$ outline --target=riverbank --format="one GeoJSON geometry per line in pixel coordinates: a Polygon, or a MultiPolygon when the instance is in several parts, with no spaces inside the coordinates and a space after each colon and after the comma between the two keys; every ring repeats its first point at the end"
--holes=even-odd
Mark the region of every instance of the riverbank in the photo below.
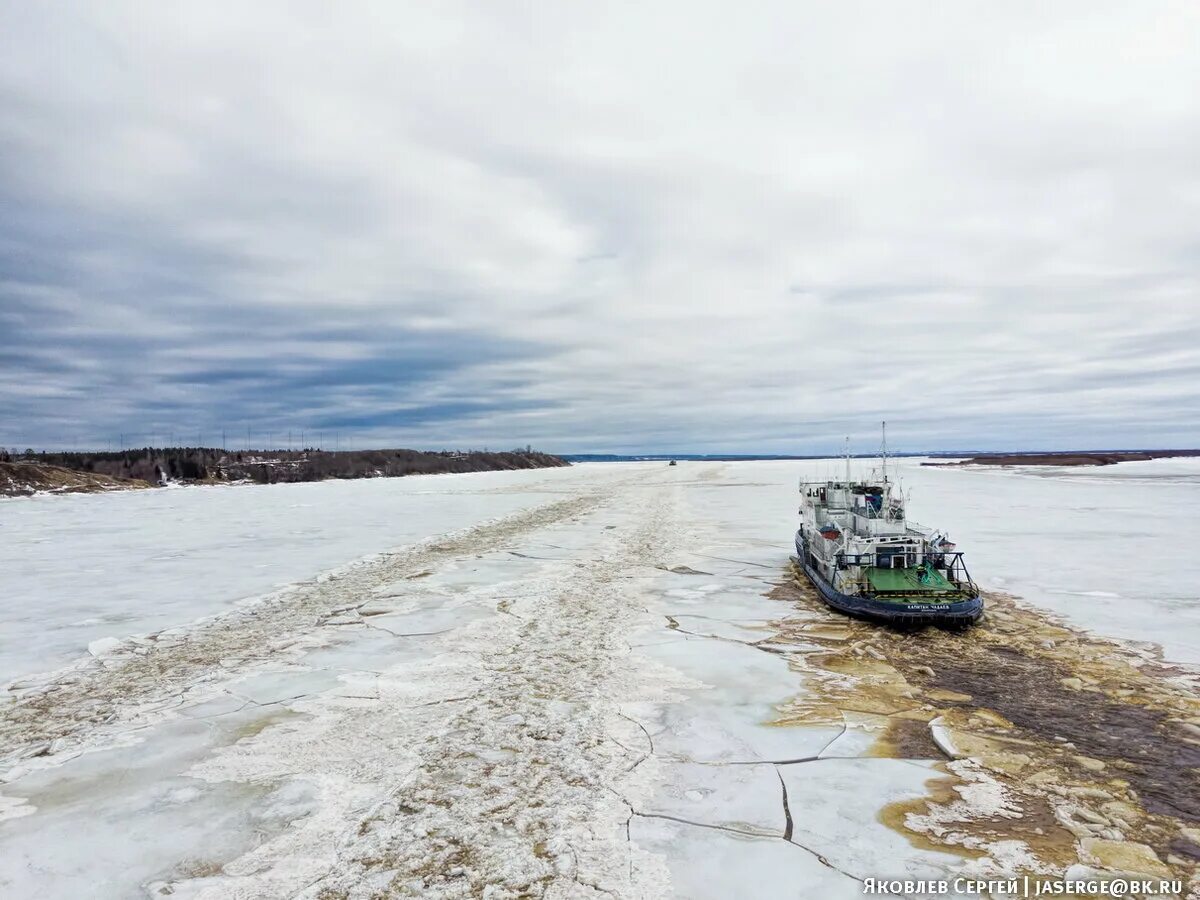
{"type": "Polygon", "coordinates": [[[1069,467],[1114,465],[1123,462],[1147,461],[1159,459],[1200,456],[1200,449],[1182,449],[1178,450],[1115,451],[1097,452],[1093,451],[1025,452],[1001,454],[979,454],[966,459],[944,462],[925,461],[922,465],[932,467],[980,466],[1046,466],[1069,467]]]}
{"type": "Polygon", "coordinates": [[[19,497],[37,494],[94,493],[118,490],[132,490],[152,487],[151,483],[138,479],[120,478],[58,466],[32,462],[0,462],[0,496],[19,497]]]}
{"type": "Polygon", "coordinates": [[[310,482],[327,480],[406,476],[416,474],[442,474],[551,468],[571,465],[563,458],[529,449],[504,452],[474,451],[420,451],[404,449],[337,451],[315,450],[262,450],[228,451],[219,448],[149,448],[112,452],[31,453],[0,461],[0,496],[28,496],[41,493],[87,493],[155,487],[171,484],[251,483],[264,484],[310,482]]]}

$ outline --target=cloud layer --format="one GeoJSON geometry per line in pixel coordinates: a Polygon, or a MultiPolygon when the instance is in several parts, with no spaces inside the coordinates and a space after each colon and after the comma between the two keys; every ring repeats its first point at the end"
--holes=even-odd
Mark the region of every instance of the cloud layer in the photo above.
{"type": "Polygon", "coordinates": [[[351,446],[506,446],[529,443],[559,451],[653,450],[819,452],[887,417],[902,448],[1189,446],[1200,442],[1200,9],[1193,3],[1103,4],[387,4],[6,4],[0,19],[0,393],[0,444],[24,447],[195,440],[261,443],[304,431],[351,446]]]}

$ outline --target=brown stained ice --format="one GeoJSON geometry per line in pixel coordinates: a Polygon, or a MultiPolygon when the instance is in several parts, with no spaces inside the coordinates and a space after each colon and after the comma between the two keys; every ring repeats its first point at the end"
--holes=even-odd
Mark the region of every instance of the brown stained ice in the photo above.
{"type": "Polygon", "coordinates": [[[1000,594],[988,595],[985,620],[966,633],[932,629],[901,632],[847,618],[825,608],[807,583],[794,572],[769,595],[796,609],[776,622],[775,645],[791,643],[804,649],[788,656],[790,666],[806,674],[808,693],[780,707],[775,725],[828,725],[850,720],[876,725],[879,734],[869,755],[938,761],[942,775],[928,782],[929,796],[887,806],[880,820],[920,847],[978,857],[1003,841],[1020,841],[1033,859],[1029,872],[1061,873],[1073,863],[1124,874],[1198,880],[1200,803],[1200,705],[1194,673],[1168,666],[1150,652],[1085,634],[1000,594]],[[974,810],[962,799],[977,778],[997,782],[1012,807],[999,812],[974,810]],[[950,763],[931,732],[931,723],[960,759],[950,763]]]}

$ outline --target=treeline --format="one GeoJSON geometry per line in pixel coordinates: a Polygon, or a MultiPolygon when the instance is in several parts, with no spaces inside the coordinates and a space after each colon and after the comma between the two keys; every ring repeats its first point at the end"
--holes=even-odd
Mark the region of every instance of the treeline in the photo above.
{"type": "Polygon", "coordinates": [[[311,449],[295,451],[271,450],[226,451],[219,448],[180,447],[146,448],[98,452],[50,452],[0,453],[0,461],[39,463],[121,479],[134,479],[152,483],[250,481],[260,483],[274,483],[499,470],[510,470],[565,466],[570,464],[562,458],[527,448],[505,452],[471,451],[446,451],[432,452],[403,449],[379,450],[329,451],[311,449]]]}

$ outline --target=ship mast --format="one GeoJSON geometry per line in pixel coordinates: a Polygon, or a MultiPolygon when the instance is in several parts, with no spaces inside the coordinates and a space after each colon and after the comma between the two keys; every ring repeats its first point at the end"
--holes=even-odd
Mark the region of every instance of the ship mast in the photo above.
{"type": "Polygon", "coordinates": [[[888,485],[888,422],[880,422],[882,433],[880,440],[880,466],[883,476],[883,496],[881,500],[882,512],[884,521],[892,521],[892,489],[888,485]]]}
{"type": "Polygon", "coordinates": [[[882,476],[885,489],[888,482],[887,475],[887,452],[886,429],[886,421],[881,421],[881,433],[882,431],[881,445],[882,476]]]}

